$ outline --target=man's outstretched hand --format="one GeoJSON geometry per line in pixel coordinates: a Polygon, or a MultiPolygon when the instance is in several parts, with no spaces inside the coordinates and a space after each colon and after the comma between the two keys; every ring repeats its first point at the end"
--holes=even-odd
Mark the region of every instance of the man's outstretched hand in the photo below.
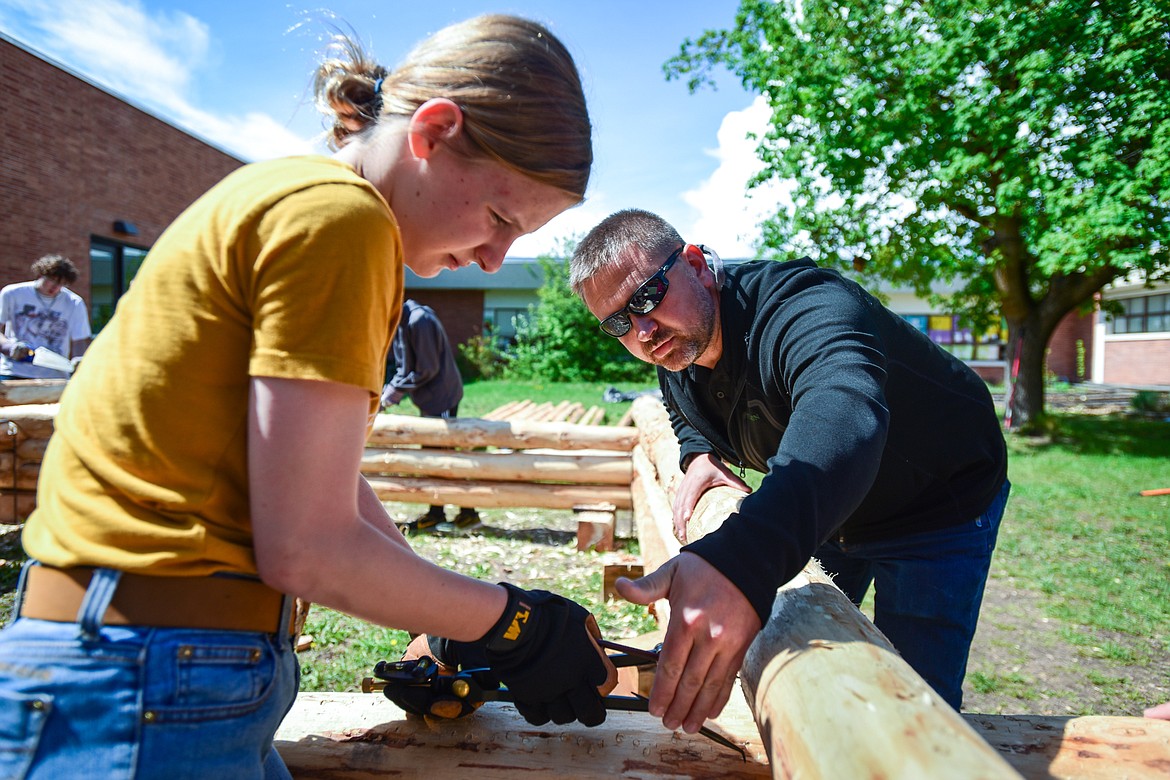
{"type": "Polygon", "coordinates": [[[755,610],[737,587],[706,561],[693,553],[683,552],[649,575],[636,580],[618,578],[616,585],[619,594],[629,602],[646,605],[664,597],[670,602],[670,618],[650,698],[649,711],[671,730],[681,727],[688,733],[696,733],[707,719],[717,716],[726,704],[747,650],[761,628],[760,620],[755,610]]]}

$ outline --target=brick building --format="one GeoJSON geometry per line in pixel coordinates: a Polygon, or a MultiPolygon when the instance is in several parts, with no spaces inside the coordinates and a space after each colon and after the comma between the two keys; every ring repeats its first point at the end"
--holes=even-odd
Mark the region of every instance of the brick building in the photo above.
{"type": "Polygon", "coordinates": [[[96,326],[103,324],[152,243],[182,210],[218,180],[244,163],[240,159],[154,116],[0,33],[0,196],[0,285],[29,280],[31,262],[48,253],[59,253],[72,258],[82,274],[71,288],[86,300],[96,326]]]}
{"type": "Polygon", "coordinates": [[[1144,387],[1170,387],[1170,284],[1165,283],[1149,286],[1136,278],[1114,282],[1099,295],[1099,300],[1109,305],[1108,313],[1099,307],[1093,318],[1092,382],[1144,387]]]}

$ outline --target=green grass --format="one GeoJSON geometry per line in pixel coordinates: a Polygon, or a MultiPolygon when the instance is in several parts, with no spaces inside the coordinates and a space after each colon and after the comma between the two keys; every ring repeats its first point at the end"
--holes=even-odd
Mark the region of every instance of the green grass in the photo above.
{"type": "Polygon", "coordinates": [[[997,673],[990,674],[976,671],[970,674],[968,678],[974,690],[979,693],[988,694],[1008,695],[1021,700],[1032,700],[1037,698],[1034,681],[1023,675],[1013,672],[1001,674],[997,673]]]}
{"type": "Polygon", "coordinates": [[[1095,630],[1151,638],[1157,651],[1170,652],[1170,497],[1140,497],[1140,489],[1170,486],[1170,427],[1166,423],[1135,419],[1053,414],[1050,435],[1040,440],[1010,436],[1009,476],[1014,485],[997,546],[998,565],[1046,595],[1051,615],[1071,625],[1073,643],[1099,645],[1093,638],[1095,630]]]}
{"type": "MultiPolygon", "coordinates": [[[[565,529],[575,526],[570,512],[480,510],[487,527],[483,534],[462,539],[418,534],[410,538],[413,549],[424,557],[447,568],[489,582],[508,580],[529,588],[551,590],[579,602],[594,614],[604,637],[617,640],[649,632],[657,627],[645,608],[620,601],[601,602],[603,566],[609,561],[637,559],[637,544],[632,540],[619,540],[619,553],[577,552],[573,530],[543,533],[542,523],[553,523],[565,529]]],[[[410,641],[407,633],[382,628],[317,605],[313,606],[304,632],[313,637],[313,647],[300,655],[302,670],[302,691],[357,691],[362,678],[369,676],[379,660],[396,660],[410,641]]],[[[391,512],[405,519],[421,508],[402,504],[389,504],[391,512]]]]}
{"type": "MultiPolygon", "coordinates": [[[[629,408],[632,402],[607,403],[603,399],[603,393],[610,385],[606,383],[563,383],[504,380],[480,380],[467,383],[464,387],[464,397],[459,407],[459,417],[480,417],[513,401],[529,400],[536,404],[549,403],[557,404],[563,401],[578,402],[586,409],[595,406],[602,407],[604,414],[602,424],[615,425],[629,408]]],[[[613,386],[624,393],[658,389],[653,383],[643,385],[620,383],[613,386]]],[[[393,409],[394,413],[410,415],[418,413],[417,407],[407,398],[393,409]]]]}

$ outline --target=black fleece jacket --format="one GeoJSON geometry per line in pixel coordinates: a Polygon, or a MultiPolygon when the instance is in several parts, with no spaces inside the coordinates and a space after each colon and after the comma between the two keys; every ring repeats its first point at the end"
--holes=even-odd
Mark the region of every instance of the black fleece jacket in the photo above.
{"type": "Polygon", "coordinates": [[[657,372],[685,463],[691,454],[713,452],[734,466],[765,472],[761,485],[718,530],[682,548],[708,560],[743,592],[766,623],[777,588],[797,574],[822,543],[835,534],[848,544],[941,529],[971,521],[988,507],[1007,476],[1006,446],[989,390],[973,371],[851,281],[804,258],[793,262],[752,262],[728,268],[721,294],[722,357],[712,371],[695,365],[679,372],[657,372]]]}

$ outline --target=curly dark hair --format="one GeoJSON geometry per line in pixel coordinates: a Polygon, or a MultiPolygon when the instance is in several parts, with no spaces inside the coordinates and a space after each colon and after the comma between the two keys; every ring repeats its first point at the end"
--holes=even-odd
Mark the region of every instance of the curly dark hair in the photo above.
{"type": "Polygon", "coordinates": [[[67,285],[75,282],[79,274],[77,267],[69,258],[58,254],[48,254],[35,261],[31,267],[34,278],[46,277],[59,280],[67,285]]]}

